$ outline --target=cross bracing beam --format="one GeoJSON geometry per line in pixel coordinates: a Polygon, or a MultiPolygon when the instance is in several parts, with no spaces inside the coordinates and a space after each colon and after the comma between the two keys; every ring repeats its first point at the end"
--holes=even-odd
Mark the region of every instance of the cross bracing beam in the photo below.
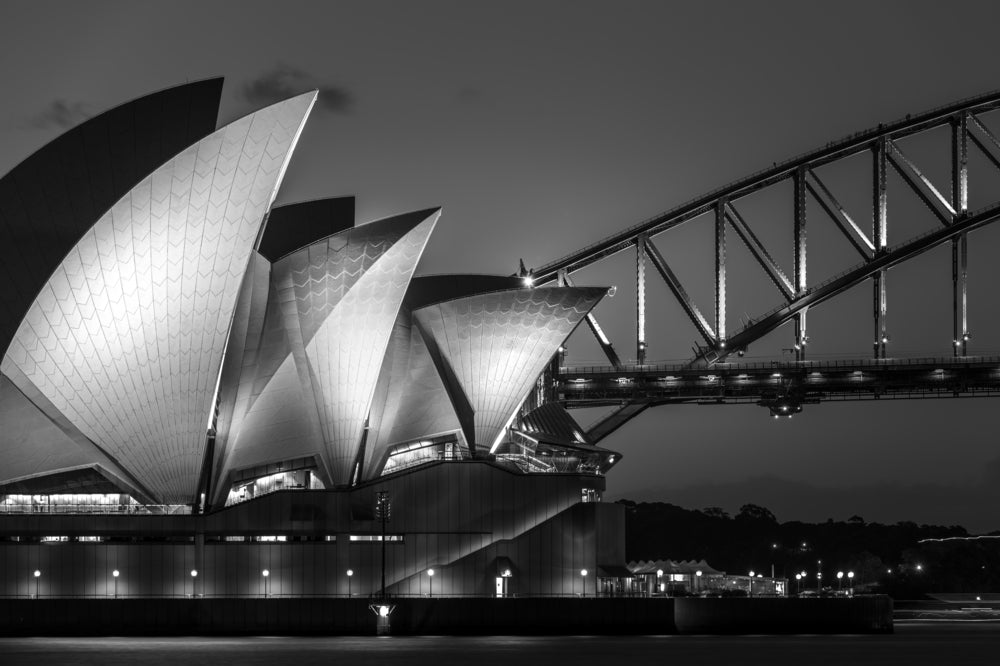
{"type": "Polygon", "coordinates": [[[942,224],[947,225],[951,223],[956,215],[956,211],[931,182],[903,153],[899,147],[893,141],[889,140],[887,158],[897,172],[902,176],[904,180],[939,220],[942,224]]]}
{"type": "MultiPolygon", "coordinates": [[[[893,266],[904,262],[956,237],[987,225],[1000,219],[1000,203],[986,207],[974,214],[959,219],[950,226],[938,228],[886,250],[871,260],[859,264],[824,282],[815,285],[791,302],[777,307],[770,312],[758,318],[729,338],[729,343],[720,360],[729,353],[745,348],[750,344],[791,319],[804,309],[817,305],[878,274],[893,266]]],[[[703,355],[694,361],[704,361],[707,355],[703,355]]]]}
{"type": "Polygon", "coordinates": [[[967,138],[973,142],[994,166],[1000,169],[1000,160],[994,152],[994,149],[1000,150],[1000,141],[981,121],[976,115],[970,113],[965,116],[972,121],[971,124],[967,124],[967,138]],[[974,129],[983,134],[987,142],[993,149],[987,146],[977,135],[974,129]]]}
{"type": "Polygon", "coordinates": [[[646,241],[643,245],[643,251],[682,307],[708,346],[714,348],[717,343],[716,334],[707,320],[694,303],[655,245],[646,241]]]}
{"type": "Polygon", "coordinates": [[[814,171],[807,169],[806,186],[808,191],[843,233],[853,246],[863,258],[870,258],[876,249],[873,243],[855,222],[814,171]]]}
{"type": "Polygon", "coordinates": [[[879,138],[886,137],[895,140],[946,125],[957,114],[965,112],[974,115],[1000,108],[1000,91],[995,91],[851,135],[839,141],[832,142],[821,148],[783,162],[717,189],[668,211],[652,217],[582,249],[540,267],[534,273],[536,283],[541,284],[556,279],[557,272],[562,269],[572,272],[631,247],[640,232],[652,236],[685,223],[699,216],[713,211],[719,199],[737,199],[787,179],[801,166],[812,169],[867,151],[879,138]]]}
{"type": "MultiPolygon", "coordinates": [[[[606,335],[592,312],[588,312],[585,319],[591,331],[601,347],[605,355],[614,367],[622,367],[620,359],[611,342],[606,335]]],[[[575,286],[568,272],[562,274],[560,279],[568,286],[575,286]]]]}
{"type": "Polygon", "coordinates": [[[780,268],[757,237],[732,203],[728,202],[726,206],[726,218],[776,287],[789,301],[794,297],[795,289],[792,283],[780,268]]]}

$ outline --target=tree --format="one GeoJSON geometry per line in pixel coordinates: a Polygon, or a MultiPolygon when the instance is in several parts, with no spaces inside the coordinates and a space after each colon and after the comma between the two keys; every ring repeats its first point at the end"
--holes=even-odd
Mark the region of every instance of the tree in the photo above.
{"type": "Polygon", "coordinates": [[[755,520],[764,521],[772,523],[777,523],[776,518],[772,512],[766,508],[755,504],[746,504],[741,506],[736,518],[746,520],[755,520]]]}
{"type": "Polygon", "coordinates": [[[730,518],[729,514],[725,510],[720,507],[714,506],[710,507],[707,507],[701,510],[701,513],[710,518],[726,519],[730,518]]]}

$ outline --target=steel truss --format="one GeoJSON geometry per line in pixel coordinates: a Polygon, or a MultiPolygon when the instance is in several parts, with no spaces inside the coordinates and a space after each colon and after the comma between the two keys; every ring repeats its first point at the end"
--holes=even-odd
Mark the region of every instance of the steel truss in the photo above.
{"type": "MultiPolygon", "coordinates": [[[[887,287],[887,270],[944,243],[952,245],[953,357],[966,358],[969,335],[967,291],[968,233],[1000,219],[1000,201],[973,212],[968,209],[968,152],[970,144],[1000,170],[1000,139],[981,121],[982,114],[1000,108],[1000,92],[994,92],[861,132],[718,189],[530,272],[534,284],[572,284],[572,273],[623,251],[634,249],[636,260],[636,366],[626,366],[592,314],[586,319],[618,376],[652,377],[658,371],[645,365],[650,346],[646,337],[647,267],[652,267],[680,305],[701,339],[688,366],[692,371],[715,369],[733,354],[742,355],[749,345],[788,322],[794,325],[793,346],[797,363],[806,362],[808,310],[869,279],[873,285],[873,358],[888,366],[887,287]],[[704,215],[714,219],[715,310],[713,318],[701,312],[652,240],[655,236],[704,215]],[[784,301],[771,311],[752,317],[739,330],[727,331],[726,266],[727,229],[736,232],[784,301]],[[792,243],[795,252],[790,276],[779,266],[740,211],[740,200],[758,191],[787,182],[791,184],[794,221],[792,243]],[[807,212],[807,198],[818,204],[817,212],[836,226],[861,258],[859,263],[824,281],[811,283],[807,279],[807,212]],[[817,168],[865,153],[871,156],[873,209],[870,235],[847,211],[817,173],[817,168]],[[888,242],[888,170],[897,171],[907,189],[931,211],[940,226],[931,231],[890,246],[888,242]],[[947,197],[902,150],[899,140],[913,135],[947,126],[951,137],[951,193],[947,197]]],[[[602,404],[646,405],[674,401],[656,390],[653,396],[626,398],[620,390],[611,390],[606,397],[588,394],[602,404]]],[[[566,368],[553,375],[560,401],[570,406],[582,406],[579,387],[570,386],[566,368]]],[[[622,408],[620,418],[627,420],[642,410],[622,408]]],[[[648,380],[635,385],[649,386],[648,380]]]]}

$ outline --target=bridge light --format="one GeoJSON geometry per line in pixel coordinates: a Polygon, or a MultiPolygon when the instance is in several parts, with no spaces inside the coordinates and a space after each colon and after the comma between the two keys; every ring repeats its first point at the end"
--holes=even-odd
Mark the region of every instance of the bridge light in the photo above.
{"type": "Polygon", "coordinates": [[[534,280],[533,278],[530,274],[523,277],[523,283],[525,287],[532,287],[534,284],[534,280]]]}
{"type": "Polygon", "coordinates": [[[889,339],[888,336],[884,336],[881,338],[881,342],[884,344],[888,343],[889,339]]]}

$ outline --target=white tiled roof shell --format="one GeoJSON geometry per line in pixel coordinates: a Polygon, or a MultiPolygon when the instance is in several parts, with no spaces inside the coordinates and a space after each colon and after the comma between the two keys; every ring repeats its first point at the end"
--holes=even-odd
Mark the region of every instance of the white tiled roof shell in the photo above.
{"type": "Polygon", "coordinates": [[[193,498],[204,453],[207,423],[238,290],[264,216],[273,201],[287,162],[317,93],[311,92],[268,107],[222,128],[176,156],[138,184],[83,236],[42,289],[20,326],[0,369],[6,374],[13,364],[72,424],[132,474],[161,502],[188,502],[193,498]]]}

